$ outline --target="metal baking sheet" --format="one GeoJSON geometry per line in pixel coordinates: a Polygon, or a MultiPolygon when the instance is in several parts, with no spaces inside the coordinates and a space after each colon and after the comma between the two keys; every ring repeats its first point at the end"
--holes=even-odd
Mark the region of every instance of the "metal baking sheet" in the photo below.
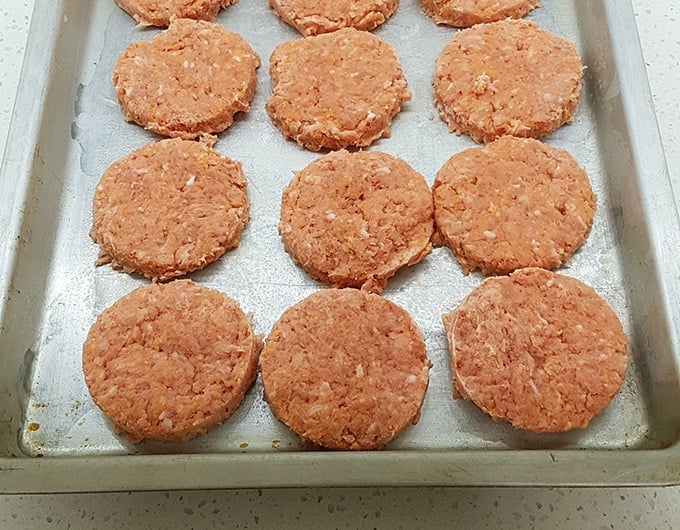
{"type": "MultiPolygon", "coordinates": [[[[437,248],[421,263],[395,276],[382,294],[407,309],[422,329],[433,368],[420,422],[382,451],[351,453],[321,451],[304,445],[269,413],[259,379],[236,414],[216,430],[187,444],[131,444],[116,435],[89,397],[81,371],[81,345],[97,314],[145,280],[105,267],[94,268],[97,249],[88,236],[93,188],[107,165],[157,137],[124,121],[110,79],[115,58],[131,41],[151,38],[158,30],[141,30],[111,1],[37,0],[20,88],[0,177],[0,226],[5,237],[0,256],[0,492],[77,491],[265,486],[528,484],[664,484],[680,482],[680,408],[673,406],[680,395],[678,334],[680,266],[672,257],[680,246],[679,225],[648,88],[631,5],[622,1],[548,1],[527,18],[575,43],[586,66],[582,99],[573,122],[546,138],[547,143],[569,150],[587,171],[599,200],[594,226],[588,241],[560,271],[592,285],[618,313],[630,338],[630,365],[621,392],[587,429],[552,435],[534,435],[491,420],[467,401],[453,400],[441,314],[454,308],[483,278],[478,274],[465,275],[447,249],[437,248]]],[[[266,335],[284,309],[323,286],[309,279],[286,255],[276,230],[281,191],[296,171],[318,156],[284,140],[268,119],[263,106],[271,90],[267,61],[275,45],[299,35],[276,18],[265,0],[243,0],[219,14],[218,22],[244,36],[263,59],[251,111],[220,136],[215,149],[243,162],[251,203],[251,217],[238,248],[190,278],[234,297],[253,317],[255,332],[266,335]]],[[[394,120],[392,138],[378,140],[371,148],[403,157],[432,184],[436,171],[453,154],[474,144],[469,139],[448,133],[433,104],[431,83],[435,58],[456,30],[437,26],[421,12],[417,0],[402,0],[396,14],[375,33],[395,46],[414,97],[394,120]]]]}

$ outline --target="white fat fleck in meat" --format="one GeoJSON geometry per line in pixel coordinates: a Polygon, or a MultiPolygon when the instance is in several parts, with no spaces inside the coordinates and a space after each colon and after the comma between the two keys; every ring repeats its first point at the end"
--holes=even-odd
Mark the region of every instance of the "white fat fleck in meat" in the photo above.
{"type": "Polygon", "coordinates": [[[325,404],[316,404],[309,407],[307,411],[307,415],[312,418],[323,415],[327,414],[328,410],[328,406],[325,404]]]}
{"type": "Polygon", "coordinates": [[[539,394],[539,392],[533,380],[529,380],[529,385],[534,393],[537,394],[539,394]]]}
{"type": "Polygon", "coordinates": [[[162,420],[162,427],[167,430],[171,430],[173,427],[173,421],[168,418],[166,418],[162,420]]]}
{"type": "Polygon", "coordinates": [[[289,234],[290,233],[293,231],[292,227],[289,225],[285,225],[283,228],[283,233],[289,234]]]}
{"type": "Polygon", "coordinates": [[[496,233],[488,230],[485,230],[483,233],[486,238],[490,239],[494,239],[497,237],[496,233]]]}
{"type": "Polygon", "coordinates": [[[233,56],[233,58],[235,61],[240,63],[241,61],[241,57],[239,56],[233,56]]]}
{"type": "Polygon", "coordinates": [[[189,187],[195,184],[195,175],[191,175],[187,181],[186,180],[185,186],[189,187]]]}
{"type": "Polygon", "coordinates": [[[363,227],[362,227],[359,232],[362,238],[368,238],[370,235],[368,231],[363,227]]]}
{"type": "Polygon", "coordinates": [[[490,84],[490,78],[487,74],[482,74],[477,76],[473,83],[473,90],[475,94],[480,95],[486,91],[490,84]]]}
{"type": "Polygon", "coordinates": [[[376,169],[377,174],[378,173],[390,174],[391,173],[391,169],[387,166],[383,166],[376,169]]]}
{"type": "Polygon", "coordinates": [[[317,175],[305,175],[303,179],[306,183],[314,184],[318,184],[321,180],[321,178],[317,175]]]}
{"type": "Polygon", "coordinates": [[[367,113],[367,119],[370,120],[374,119],[376,116],[377,115],[370,110],[367,113]]]}
{"type": "Polygon", "coordinates": [[[330,221],[334,220],[336,218],[336,214],[330,210],[326,212],[326,219],[330,221]]]}
{"type": "Polygon", "coordinates": [[[409,374],[406,379],[406,383],[408,384],[412,384],[416,382],[417,380],[417,376],[413,374],[409,374]]]}
{"type": "Polygon", "coordinates": [[[187,69],[188,67],[189,69],[189,61],[187,60],[186,59],[183,63],[183,68],[187,69]]]}
{"type": "Polygon", "coordinates": [[[356,377],[363,377],[365,374],[365,372],[362,364],[358,364],[356,367],[355,371],[356,377]]]}

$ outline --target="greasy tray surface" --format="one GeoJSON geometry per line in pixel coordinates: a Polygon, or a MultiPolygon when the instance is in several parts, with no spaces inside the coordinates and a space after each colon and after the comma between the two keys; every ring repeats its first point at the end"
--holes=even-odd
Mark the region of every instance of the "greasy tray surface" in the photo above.
{"type": "MultiPolygon", "coordinates": [[[[409,311],[423,332],[433,368],[420,422],[381,452],[350,454],[323,452],[305,446],[269,413],[259,379],[234,417],[210,433],[185,445],[131,444],[116,435],[88,395],[81,372],[80,347],[97,314],[145,280],[103,267],[94,268],[97,249],[88,236],[93,188],[108,164],[157,137],[123,121],[110,78],[116,56],[132,41],[151,38],[157,30],[136,30],[133,20],[110,2],[38,1],[21,88],[2,175],[2,220],[13,236],[0,255],[3,299],[0,344],[0,456],[0,490],[27,491],[334,484],[380,484],[663,483],[680,481],[676,443],[680,412],[664,405],[677,400],[680,384],[677,366],[677,311],[669,303],[678,287],[668,279],[678,276],[677,265],[657,260],[678,244],[677,221],[637,43],[631,41],[632,9],[619,3],[615,14],[598,2],[547,2],[527,18],[576,43],[586,67],[582,99],[573,122],[545,139],[549,144],[569,150],[587,171],[599,200],[594,226],[588,241],[561,271],[594,287],[614,308],[630,337],[630,366],[621,392],[587,429],[556,435],[532,435],[493,421],[466,401],[453,400],[441,314],[452,309],[482,280],[479,274],[464,275],[447,248],[436,249],[423,262],[393,277],[383,294],[409,311]],[[96,477],[79,471],[94,464],[96,477]],[[47,26],[54,42],[40,33],[47,26]]],[[[299,36],[273,14],[264,0],[243,0],[221,13],[218,22],[244,36],[263,60],[251,111],[221,135],[215,149],[242,162],[249,187],[251,217],[238,248],[190,278],[234,297],[245,311],[252,312],[255,331],[265,336],[284,309],[323,286],[309,279],[285,253],[276,229],[281,192],[296,171],[318,156],[284,140],[267,116],[263,106],[271,91],[267,58],[278,43],[299,36]]],[[[404,158],[432,184],[437,169],[453,154],[475,144],[468,138],[449,135],[433,104],[431,82],[435,58],[456,30],[437,26],[423,14],[415,0],[402,0],[395,16],[374,33],[395,46],[414,97],[394,120],[391,138],[379,140],[371,147],[404,158]]]]}

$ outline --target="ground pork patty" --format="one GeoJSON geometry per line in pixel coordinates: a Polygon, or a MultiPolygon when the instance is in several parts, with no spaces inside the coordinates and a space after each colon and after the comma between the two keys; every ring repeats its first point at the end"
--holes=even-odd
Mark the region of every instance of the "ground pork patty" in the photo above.
{"type": "Polygon", "coordinates": [[[126,120],[134,122],[161,135],[191,139],[203,135],[221,132],[231,125],[236,112],[249,111],[249,103],[254,93],[256,82],[256,70],[260,63],[259,57],[242,37],[225,29],[216,23],[186,19],[175,19],[168,29],[150,40],[131,44],[119,56],[113,71],[113,83],[126,120]]]}
{"type": "Polygon", "coordinates": [[[586,240],[592,225],[596,200],[585,172],[568,152],[547,145],[533,139],[503,137],[485,146],[468,149],[451,157],[438,173],[433,188],[436,224],[445,243],[453,252],[462,266],[465,273],[478,268],[485,274],[506,274],[516,269],[535,266],[550,269],[560,266],[586,240]]]}
{"type": "Polygon", "coordinates": [[[238,0],[115,0],[116,4],[130,15],[143,27],[150,26],[167,27],[173,18],[184,18],[214,21],[220,9],[235,3],[238,0]]]}
{"type": "Polygon", "coordinates": [[[581,62],[573,44],[525,20],[504,20],[499,22],[480,24],[458,32],[445,47],[436,61],[434,79],[434,100],[444,121],[448,124],[449,130],[458,134],[469,134],[476,142],[489,142],[500,136],[540,137],[548,134],[572,119],[580,95],[582,72],[581,62]]]}
{"type": "Polygon", "coordinates": [[[388,279],[401,267],[417,263],[432,250],[430,242],[433,231],[433,215],[432,196],[424,177],[411,168],[405,161],[381,152],[348,152],[344,150],[330,153],[314,161],[296,175],[283,192],[279,229],[286,251],[314,278],[338,287],[359,287],[372,292],[381,292],[388,279]]]}
{"type": "Polygon", "coordinates": [[[470,400],[495,419],[505,419],[516,428],[545,433],[565,431],[586,426],[594,415],[601,411],[618,391],[624,379],[627,362],[627,342],[620,321],[604,300],[591,288],[577,280],[538,268],[518,270],[509,276],[488,278],[466,298],[455,311],[442,316],[448,339],[454,388],[465,398],[470,400]]]}
{"type": "Polygon", "coordinates": [[[389,136],[391,120],[411,95],[393,47],[370,33],[347,27],[331,33],[283,42],[273,52],[270,59],[270,72],[274,90],[265,107],[273,123],[287,137],[310,150],[339,149],[351,146],[367,146],[382,136],[389,136]]]}
{"type": "Polygon", "coordinates": [[[100,247],[99,264],[111,262],[113,266],[129,272],[136,272],[155,280],[166,280],[199,269],[216,260],[228,250],[238,245],[240,234],[248,219],[249,202],[246,192],[246,183],[240,164],[197,142],[178,139],[168,139],[146,145],[111,165],[102,176],[94,194],[92,238],[100,247]]]}
{"type": "Polygon", "coordinates": [[[342,28],[351,27],[360,30],[369,31],[382,24],[393,14],[397,7],[399,0],[318,0],[312,3],[307,0],[269,0],[270,5],[281,19],[296,29],[304,36],[308,36],[331,32],[342,28]]]}
{"type": "Polygon", "coordinates": [[[393,303],[377,295],[353,289],[327,289],[315,293],[287,310],[274,325],[261,355],[261,370],[265,397],[277,418],[306,440],[327,448],[356,450],[377,448],[389,442],[409,425],[416,423],[428,384],[429,363],[421,334],[408,313],[393,303]]]}
{"type": "Polygon", "coordinates": [[[435,20],[436,24],[445,24],[457,27],[468,27],[477,24],[499,21],[508,18],[521,18],[540,5],[540,0],[419,0],[424,12],[435,20]]]}
{"type": "Polygon", "coordinates": [[[145,439],[161,441],[186,441],[220,424],[234,412],[256,377],[258,355],[262,344],[253,334],[249,321],[235,302],[224,294],[195,284],[189,280],[179,280],[166,284],[153,284],[138,288],[101,313],[91,328],[83,347],[83,369],[86,383],[95,403],[113,423],[117,432],[124,432],[135,443],[145,439]]]}

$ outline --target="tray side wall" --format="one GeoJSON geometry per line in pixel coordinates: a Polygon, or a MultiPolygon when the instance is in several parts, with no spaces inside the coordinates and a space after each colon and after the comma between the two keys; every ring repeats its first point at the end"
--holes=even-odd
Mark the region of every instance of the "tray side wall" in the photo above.
{"type": "Polygon", "coordinates": [[[608,190],[613,208],[607,213],[613,218],[619,239],[616,249],[623,267],[632,319],[630,338],[632,352],[637,353],[636,364],[642,372],[640,379],[647,400],[648,414],[661,447],[676,444],[680,436],[680,408],[667,406],[680,396],[680,370],[678,366],[678,323],[680,319],[677,302],[678,281],[680,273],[677,260],[670,258],[677,250],[668,246],[670,242],[679,240],[678,210],[673,201],[668,173],[648,84],[646,77],[640,77],[635,65],[643,62],[631,6],[613,5],[606,2],[581,2],[576,4],[581,11],[584,62],[590,66],[585,76],[598,125],[609,134],[598,134],[598,141],[609,182],[608,190]],[[618,30],[610,34],[601,32],[597,20],[608,20],[609,27],[618,30]]]}
{"type": "Polygon", "coordinates": [[[55,237],[61,200],[65,191],[67,156],[63,139],[70,137],[73,108],[67,103],[74,100],[77,88],[76,73],[82,69],[82,47],[78,44],[86,41],[83,33],[87,31],[91,5],[87,3],[69,11],[70,21],[66,15],[63,2],[39,1],[35,5],[31,34],[41,34],[44,38],[30,40],[19,86],[19,91],[11,128],[3,172],[6,177],[17,179],[15,203],[12,222],[16,235],[8,247],[7,292],[3,297],[2,330],[0,337],[0,352],[3,368],[0,372],[0,455],[16,455],[20,450],[17,445],[17,432],[22,425],[31,385],[32,367],[38,347],[35,330],[41,327],[44,313],[45,289],[49,279],[45,273],[55,251],[55,237]],[[31,136],[32,126],[36,126],[35,136],[31,136]],[[36,119],[35,124],[27,123],[30,118],[36,119]],[[45,71],[43,76],[36,75],[36,71],[45,71]],[[34,105],[39,105],[40,113],[36,112],[34,105]]]}

